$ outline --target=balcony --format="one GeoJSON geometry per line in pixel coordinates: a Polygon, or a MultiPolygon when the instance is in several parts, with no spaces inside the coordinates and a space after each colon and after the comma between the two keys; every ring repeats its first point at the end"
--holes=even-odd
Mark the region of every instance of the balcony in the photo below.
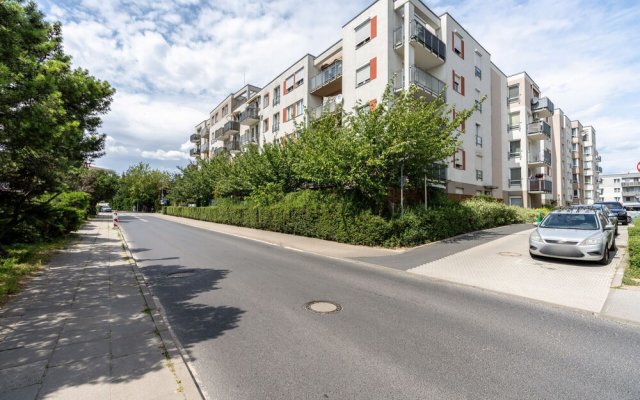
{"type": "Polygon", "coordinates": [[[544,121],[536,121],[538,122],[531,123],[527,125],[527,138],[534,140],[551,140],[551,126],[544,121]]]}
{"type": "Polygon", "coordinates": [[[538,153],[530,154],[528,158],[528,165],[531,167],[536,167],[551,166],[551,152],[546,151],[543,153],[538,153]]]}
{"type": "Polygon", "coordinates": [[[198,143],[199,142],[201,137],[198,133],[190,135],[190,142],[194,143],[198,143]]]}
{"type": "Polygon", "coordinates": [[[222,128],[218,128],[214,133],[214,140],[220,140],[224,133],[224,129],[222,128]]]}
{"type": "MultiPolygon", "coordinates": [[[[445,83],[435,77],[427,72],[415,66],[411,66],[409,71],[410,77],[410,84],[414,84],[428,95],[430,98],[434,99],[445,89],[445,83]]],[[[404,88],[404,74],[402,70],[395,72],[394,85],[394,89],[399,90],[404,88]]]]}
{"type": "Polygon", "coordinates": [[[340,108],[338,103],[334,100],[326,102],[326,103],[320,106],[313,108],[309,110],[309,117],[311,120],[320,118],[324,114],[329,114],[337,112],[340,108]]]}
{"type": "MultiPolygon", "coordinates": [[[[435,35],[430,32],[420,23],[414,20],[410,23],[409,34],[411,42],[416,43],[415,50],[415,64],[425,69],[429,69],[444,63],[446,59],[446,45],[435,35]]],[[[404,35],[404,25],[394,30],[393,35],[395,49],[403,55],[405,50],[404,35]]]]}
{"type": "Polygon", "coordinates": [[[224,147],[218,147],[213,150],[213,155],[216,156],[222,155],[227,153],[229,151],[224,147]]]}
{"type": "Polygon", "coordinates": [[[540,179],[542,180],[530,180],[528,186],[529,190],[529,193],[550,193],[552,192],[552,188],[553,186],[552,181],[544,179],[540,179]]]}
{"type": "Polygon", "coordinates": [[[191,157],[197,157],[199,154],[200,153],[197,148],[192,148],[189,153],[191,157]]]}
{"type": "Polygon", "coordinates": [[[621,184],[622,188],[631,187],[640,187],[640,182],[622,182],[621,184]]]}
{"type": "Polygon", "coordinates": [[[224,125],[223,130],[224,135],[230,134],[234,134],[239,133],[240,129],[240,123],[237,121],[229,121],[224,125]]]}
{"type": "Polygon", "coordinates": [[[342,60],[337,60],[318,74],[311,78],[310,89],[311,93],[318,96],[327,97],[335,95],[342,92],[342,60]]]}
{"type": "Polygon", "coordinates": [[[240,147],[245,148],[251,144],[258,144],[257,137],[249,132],[245,132],[244,134],[240,136],[240,147]]]}
{"type": "Polygon", "coordinates": [[[256,107],[249,107],[240,114],[239,118],[239,122],[244,125],[250,125],[248,126],[254,125],[258,123],[260,119],[259,114],[259,109],[256,107]]]}
{"type": "Polygon", "coordinates": [[[235,139],[233,140],[229,140],[224,142],[224,147],[227,151],[232,152],[239,152],[241,149],[240,145],[240,141],[235,139]]]}
{"type": "Polygon", "coordinates": [[[431,168],[426,169],[425,174],[426,179],[431,183],[440,184],[446,184],[448,177],[448,166],[444,164],[438,163],[432,163],[431,168]]]}
{"type": "Polygon", "coordinates": [[[531,100],[532,112],[536,114],[538,118],[546,118],[552,116],[554,113],[554,104],[546,97],[538,98],[534,96],[531,100]]]}

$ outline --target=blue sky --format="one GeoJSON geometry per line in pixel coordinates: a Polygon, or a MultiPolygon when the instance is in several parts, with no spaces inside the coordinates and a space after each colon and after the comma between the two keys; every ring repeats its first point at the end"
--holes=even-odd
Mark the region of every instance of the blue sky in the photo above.
{"type": "MultiPolygon", "coordinates": [[[[102,130],[108,136],[105,156],[94,164],[121,172],[140,161],[159,169],[173,170],[188,163],[189,137],[195,127],[220,100],[246,83],[262,86],[306,53],[317,54],[339,39],[342,25],[370,4],[371,0],[257,0],[250,2],[231,0],[206,1],[194,0],[36,0],[48,19],[62,21],[65,50],[73,57],[75,66],[86,68],[96,77],[110,82],[117,90],[111,112],[104,119],[102,130]]],[[[466,28],[492,55],[492,61],[508,75],[526,70],[549,98],[570,117],[595,128],[604,173],[633,172],[640,158],[640,5],[637,1],[524,0],[462,0],[458,1],[424,1],[437,15],[447,11],[466,28]]]]}

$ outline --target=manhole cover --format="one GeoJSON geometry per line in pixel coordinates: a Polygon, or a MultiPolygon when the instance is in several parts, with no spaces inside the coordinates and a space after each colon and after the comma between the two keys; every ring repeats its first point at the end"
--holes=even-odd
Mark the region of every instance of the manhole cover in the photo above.
{"type": "Polygon", "coordinates": [[[305,304],[305,308],[310,311],[317,313],[336,313],[342,310],[342,308],[339,304],[329,301],[312,301],[305,304]]]}
{"type": "Polygon", "coordinates": [[[498,254],[502,256],[509,257],[519,257],[523,255],[521,253],[511,252],[499,252],[498,254]]]}
{"type": "Polygon", "coordinates": [[[191,276],[195,274],[195,271],[191,270],[186,270],[188,271],[181,271],[167,274],[167,277],[170,278],[182,278],[191,276]]]}

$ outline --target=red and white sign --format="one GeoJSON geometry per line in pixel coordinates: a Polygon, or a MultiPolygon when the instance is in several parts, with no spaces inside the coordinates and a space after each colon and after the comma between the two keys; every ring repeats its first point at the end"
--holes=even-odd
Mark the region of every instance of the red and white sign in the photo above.
{"type": "Polygon", "coordinates": [[[640,172],[640,162],[638,162],[637,167],[638,172],[640,172]]]}

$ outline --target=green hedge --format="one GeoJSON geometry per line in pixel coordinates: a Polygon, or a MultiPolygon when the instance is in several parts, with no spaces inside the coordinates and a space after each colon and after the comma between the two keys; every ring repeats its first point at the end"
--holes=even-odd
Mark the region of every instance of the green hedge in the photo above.
{"type": "MultiPolygon", "coordinates": [[[[629,270],[624,276],[635,279],[640,279],[640,225],[635,226],[629,226],[628,231],[628,238],[629,260],[629,270]]],[[[640,283],[640,282],[626,282],[624,283],[631,284],[636,284],[640,283]]]]}
{"type": "Polygon", "coordinates": [[[335,194],[312,191],[302,191],[288,194],[280,201],[272,205],[260,206],[250,202],[239,202],[226,199],[216,201],[211,207],[186,207],[170,206],[163,209],[165,214],[212,222],[280,232],[360,245],[393,247],[402,246],[413,246],[442,239],[464,233],[509,224],[531,222],[535,218],[536,210],[528,210],[482,199],[473,199],[461,203],[449,202],[440,207],[426,210],[420,207],[407,209],[404,215],[388,220],[358,207],[355,202],[335,194]]]}

